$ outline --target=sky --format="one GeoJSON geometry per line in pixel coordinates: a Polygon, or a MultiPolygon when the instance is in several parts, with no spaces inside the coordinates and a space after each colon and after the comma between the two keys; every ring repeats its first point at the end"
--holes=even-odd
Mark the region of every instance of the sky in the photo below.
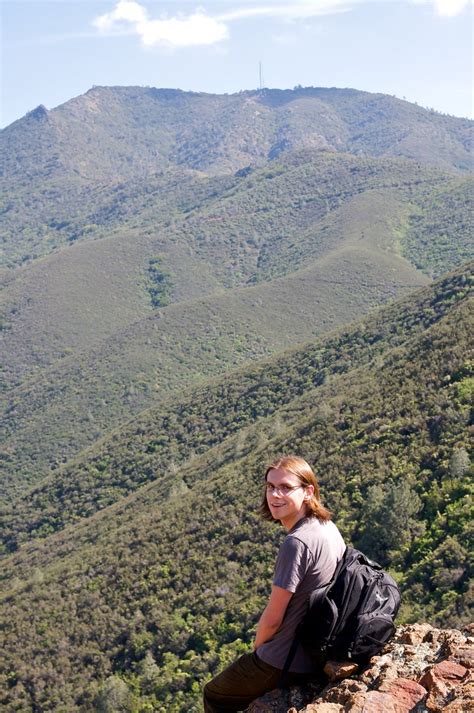
{"type": "Polygon", "coordinates": [[[1,103],[0,126],[4,127],[43,103],[49,110],[96,85],[133,85],[176,88],[225,94],[258,87],[291,88],[295,86],[346,87],[390,94],[451,115],[472,117],[472,0],[251,0],[236,0],[169,2],[145,0],[1,0],[1,103]]]}

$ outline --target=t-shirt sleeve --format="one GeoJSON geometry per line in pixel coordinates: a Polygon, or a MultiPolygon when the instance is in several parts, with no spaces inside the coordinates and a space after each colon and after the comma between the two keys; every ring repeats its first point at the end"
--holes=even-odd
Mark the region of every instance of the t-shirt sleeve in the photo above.
{"type": "Polygon", "coordinates": [[[306,545],[298,539],[293,537],[287,537],[281,545],[276,562],[274,575],[273,584],[286,590],[294,593],[307,572],[311,559],[311,555],[306,545]]]}

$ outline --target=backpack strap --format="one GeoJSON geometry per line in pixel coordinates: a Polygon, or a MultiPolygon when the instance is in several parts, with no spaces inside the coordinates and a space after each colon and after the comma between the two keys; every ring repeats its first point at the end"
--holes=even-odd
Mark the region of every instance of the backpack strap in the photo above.
{"type": "MultiPolygon", "coordinates": [[[[285,661],[277,686],[277,688],[283,688],[284,680],[290,668],[297,650],[299,642],[299,635],[304,623],[304,616],[303,619],[297,627],[294,638],[285,661]]],[[[312,593],[322,590],[329,590],[335,581],[339,573],[346,562],[351,549],[346,546],[346,548],[336,567],[334,574],[329,582],[314,589],[312,593]]],[[[308,600],[308,610],[310,604],[308,600]]]]}

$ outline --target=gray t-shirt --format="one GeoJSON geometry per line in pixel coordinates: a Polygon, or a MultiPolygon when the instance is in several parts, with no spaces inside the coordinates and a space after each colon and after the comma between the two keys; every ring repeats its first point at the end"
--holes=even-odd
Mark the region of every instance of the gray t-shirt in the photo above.
{"type": "MultiPolygon", "coordinates": [[[[294,638],[296,628],[306,612],[307,602],[310,594],[315,588],[323,586],[329,582],[345,550],[345,543],[335,524],[331,521],[322,523],[316,517],[306,517],[297,522],[287,535],[280,548],[276,563],[273,584],[294,593],[288,605],[281,627],[272,639],[259,646],[256,653],[265,662],[277,668],[282,669],[294,638]]],[[[306,673],[312,671],[311,659],[299,645],[290,668],[292,672],[306,673]]]]}

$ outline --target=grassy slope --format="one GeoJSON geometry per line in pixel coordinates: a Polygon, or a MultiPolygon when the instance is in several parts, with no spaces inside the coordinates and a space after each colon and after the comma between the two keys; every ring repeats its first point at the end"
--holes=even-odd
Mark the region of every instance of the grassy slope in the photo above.
{"type": "MultiPolygon", "coordinates": [[[[225,192],[226,180],[220,181],[217,187],[213,181],[192,175],[175,176],[164,197],[162,181],[155,182],[149,194],[142,183],[130,186],[109,197],[106,208],[95,218],[101,225],[98,240],[73,242],[68,248],[8,274],[5,279],[6,285],[3,296],[7,356],[15,356],[7,361],[11,366],[7,376],[9,380],[56,360],[64,350],[77,350],[93,346],[117,330],[151,312],[150,298],[146,282],[149,259],[165,246],[172,247],[173,240],[168,238],[169,227],[176,214],[181,218],[197,205],[205,205],[209,194],[225,192]],[[137,230],[136,214],[141,216],[137,230]]],[[[220,285],[203,263],[199,272],[195,268],[189,291],[183,290],[176,298],[197,296],[207,280],[211,291],[220,285]]],[[[186,258],[183,249],[177,258],[184,274],[192,272],[195,261],[186,258]]],[[[76,229],[84,228],[88,217],[81,216],[76,229]]],[[[85,204],[93,208],[94,200],[90,196],[85,198],[85,204]]]]}
{"type": "Polygon", "coordinates": [[[10,149],[4,159],[11,192],[5,197],[6,245],[20,246],[24,237],[29,250],[54,253],[5,276],[3,329],[7,427],[3,461],[8,475],[15,471],[16,485],[42,475],[47,465],[61,463],[81,447],[141,409],[157,402],[176,386],[202,380],[288,343],[266,328],[263,311],[276,316],[275,329],[289,335],[295,319],[303,319],[294,336],[300,340],[354,317],[399,289],[423,282],[394,258],[395,282],[387,278],[387,255],[403,252],[418,267],[436,275],[440,267],[453,267],[468,255],[467,182],[462,178],[386,157],[397,154],[465,169],[462,158],[468,124],[433,114],[391,98],[350,91],[309,90],[215,97],[132,88],[98,89],[49,113],[39,110],[11,127],[1,135],[10,149]],[[323,269],[331,289],[321,301],[311,283],[303,309],[294,282],[278,283],[257,296],[258,313],[248,303],[255,293],[224,298],[221,290],[273,280],[314,264],[318,286],[323,269]],[[150,304],[149,264],[158,254],[172,278],[171,300],[185,302],[180,310],[163,310],[159,324],[150,304]],[[334,286],[349,257],[356,267],[349,282],[357,297],[334,286]],[[449,209],[431,220],[431,192],[443,192],[449,209]],[[250,162],[255,166],[248,176],[204,175],[201,170],[220,175],[250,162]],[[216,293],[216,304],[190,300],[216,293]],[[434,231],[438,241],[427,252],[425,244],[434,231]],[[45,447],[40,461],[35,461],[39,442],[45,447]],[[361,157],[361,153],[383,156],[383,161],[361,157]],[[442,150],[433,133],[444,138],[442,150]],[[378,263],[384,275],[375,278],[378,263]],[[196,341],[189,345],[190,330],[196,341]]]}
{"type": "Polygon", "coordinates": [[[49,470],[74,456],[80,449],[145,408],[159,403],[195,383],[201,383],[240,364],[282,349],[360,317],[381,303],[421,285],[424,279],[402,260],[360,248],[340,250],[315,266],[255,287],[229,291],[220,296],[170,306],[162,311],[158,320],[154,315],[110,338],[96,350],[71,357],[56,367],[52,367],[38,378],[12,391],[4,420],[5,438],[3,446],[5,473],[12,475],[3,479],[4,495],[20,494],[28,482],[38,482],[49,470]]]}
{"type": "MultiPolygon", "coordinates": [[[[425,279],[397,258],[403,240],[410,234],[411,215],[421,216],[417,205],[441,185],[447,193],[452,183],[457,189],[460,179],[404,162],[358,159],[348,156],[310,153],[288,155],[289,161],[257,172],[233,184],[225,183],[214,199],[205,188],[196,206],[166,228],[153,233],[153,205],[140,206],[123,234],[76,245],[20,271],[5,291],[5,300],[12,312],[10,327],[3,331],[5,362],[14,368],[5,371],[6,381],[19,386],[6,394],[6,434],[3,456],[7,474],[14,462],[17,487],[32,476],[39,479],[48,465],[60,463],[90,441],[138,411],[162,399],[172,389],[221,373],[245,361],[342,324],[425,279]],[[146,284],[148,260],[155,254],[163,255],[173,281],[173,298],[178,304],[156,311],[151,310],[146,284]],[[223,290],[253,284],[257,286],[234,294],[223,290]],[[200,300],[188,301],[208,292],[217,294],[200,300]]],[[[444,217],[447,232],[451,230],[455,218],[449,212],[444,217]]]]}
{"type": "MultiPolygon", "coordinates": [[[[7,285],[2,298],[7,329],[5,335],[5,360],[12,372],[9,379],[55,361],[65,349],[83,350],[98,343],[101,338],[149,313],[149,295],[145,286],[149,259],[161,253],[172,275],[173,286],[172,299],[178,301],[290,273],[348,241],[368,244],[381,249],[393,248],[393,231],[407,220],[415,205],[439,185],[448,187],[454,179],[445,173],[420,167],[413,163],[306,152],[289,155],[285,163],[277,163],[246,178],[220,182],[192,179],[163,211],[161,191],[154,192],[145,203],[134,204],[127,195],[123,199],[129,211],[109,227],[109,217],[104,218],[103,229],[109,231],[109,237],[73,246],[14,273],[7,285]],[[367,202],[358,210],[356,202],[367,192],[367,202]]],[[[442,224],[450,231],[452,216],[448,214],[442,224]]]]}
{"type": "Polygon", "coordinates": [[[123,204],[128,209],[111,220],[107,211],[102,220],[103,239],[77,244],[9,275],[2,297],[5,378],[8,385],[71,352],[96,346],[101,340],[150,313],[150,297],[147,284],[149,260],[161,254],[173,280],[172,301],[179,301],[288,273],[348,242],[406,254],[418,267],[436,275],[442,267],[453,268],[469,255],[470,218],[468,211],[471,182],[405,162],[371,160],[312,152],[287,156],[285,164],[275,164],[244,179],[210,180],[192,177],[167,203],[158,189],[136,204],[128,191],[111,209],[113,216],[123,204]],[[436,198],[442,202],[434,220],[432,206],[436,198]]]}
{"type": "Polygon", "coordinates": [[[373,518],[374,488],[383,490],[398,517],[377,533],[372,547],[404,579],[405,619],[422,617],[455,625],[466,620],[468,529],[467,470],[453,465],[453,453],[468,445],[469,391],[468,348],[472,326],[472,305],[467,298],[468,269],[418,294],[417,299],[394,305],[347,334],[338,334],[217,384],[215,392],[203,390],[184,402],[168,435],[191,447],[183,461],[170,464],[170,452],[143,448],[156,440],[156,419],[147,416],[109,445],[109,457],[115,459],[112,477],[121,460],[127,473],[127,458],[137,470],[152,469],[156,480],[121,502],[38,543],[30,543],[3,562],[3,601],[8,613],[2,670],[8,685],[3,702],[19,710],[31,711],[32,702],[46,710],[90,711],[101,680],[114,671],[130,683],[138,699],[159,711],[198,712],[201,681],[245,647],[269,587],[272,565],[281,531],[258,521],[255,513],[263,464],[277,452],[292,450],[305,454],[319,472],[325,497],[346,537],[357,545],[365,541],[378,520],[373,518]],[[221,443],[214,425],[226,425],[221,443]],[[48,666],[54,651],[55,668],[48,666]],[[451,561],[455,551],[457,570],[451,561]]]}
{"type": "Polygon", "coordinates": [[[117,431],[92,447],[82,457],[64,467],[15,502],[6,518],[5,538],[10,548],[16,540],[46,535],[70,521],[104,507],[156,476],[163,469],[163,463],[171,458],[179,464],[194,452],[213,446],[259,417],[273,411],[316,383],[322,383],[328,375],[346,371],[364,364],[389,347],[393,347],[438,319],[450,308],[453,300],[465,299],[465,286],[469,270],[461,270],[454,281],[442,282],[437,295],[430,287],[412,307],[409,301],[388,308],[368,319],[362,328],[349,329],[331,337],[324,338],[303,352],[299,350],[253,369],[249,369],[197,389],[177,402],[174,398],[132,420],[126,428],[117,431]]]}

